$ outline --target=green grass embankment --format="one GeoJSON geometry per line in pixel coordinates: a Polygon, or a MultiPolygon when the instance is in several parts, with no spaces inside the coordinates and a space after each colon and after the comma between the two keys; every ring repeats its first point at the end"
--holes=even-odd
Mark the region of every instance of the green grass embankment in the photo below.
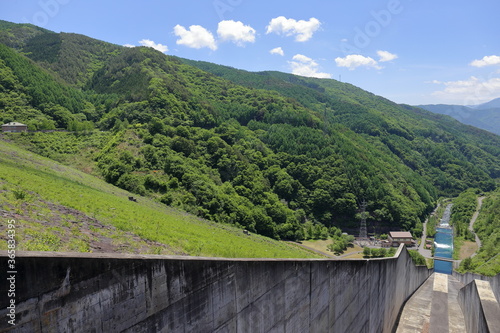
{"type": "MultiPolygon", "coordinates": [[[[29,152],[0,139],[0,208],[3,212],[3,219],[17,218],[16,238],[18,242],[18,250],[92,251],[90,244],[95,233],[82,235],[75,216],[79,214],[99,223],[99,228],[107,230],[107,239],[125,242],[124,238],[134,238],[136,242],[128,242],[129,246],[135,244],[144,245],[149,242],[152,247],[147,248],[145,252],[180,254],[197,256],[275,258],[296,258],[317,257],[316,255],[281,242],[256,235],[244,235],[241,230],[230,226],[212,223],[166,206],[149,199],[140,197],[137,203],[128,200],[129,193],[92,176],[29,152]],[[52,207],[64,207],[63,211],[72,213],[65,216],[55,216],[52,207]],[[52,218],[52,227],[43,228],[43,223],[50,223],[52,218]],[[73,231],[64,233],[65,229],[73,231]]],[[[6,249],[6,241],[1,241],[0,249],[6,249]]],[[[1,238],[5,238],[7,234],[6,230],[1,230],[1,238]]],[[[7,222],[1,224],[1,229],[5,229],[7,222]]],[[[91,230],[99,229],[94,225],[91,230]]]]}

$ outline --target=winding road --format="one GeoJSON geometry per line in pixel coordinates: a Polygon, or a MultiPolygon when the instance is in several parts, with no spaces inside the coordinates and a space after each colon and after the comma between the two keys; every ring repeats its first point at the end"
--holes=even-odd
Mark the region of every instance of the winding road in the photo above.
{"type": "MultiPolygon", "coordinates": [[[[473,215],[470,222],[469,229],[472,232],[474,232],[473,230],[473,226],[478,216],[482,206],[482,203],[485,197],[483,195],[482,197],[478,197],[477,200],[478,203],[476,211],[473,215]]],[[[471,258],[475,256],[478,252],[481,247],[481,242],[477,234],[475,233],[474,233],[475,237],[475,240],[477,245],[477,249],[475,253],[473,254],[472,254],[471,258]]]]}
{"type": "MultiPolygon", "coordinates": [[[[426,245],[427,223],[429,218],[427,218],[423,224],[423,229],[422,238],[420,244],[418,248],[418,252],[423,256],[427,258],[432,258],[432,254],[431,250],[426,249],[425,246],[426,245]]],[[[436,214],[437,210],[440,206],[439,203],[431,214],[430,216],[436,214]]]]}

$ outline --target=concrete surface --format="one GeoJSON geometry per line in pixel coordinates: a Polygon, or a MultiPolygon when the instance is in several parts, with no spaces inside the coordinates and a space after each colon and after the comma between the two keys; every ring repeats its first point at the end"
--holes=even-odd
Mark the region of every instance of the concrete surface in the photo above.
{"type": "Polygon", "coordinates": [[[474,280],[461,290],[458,298],[462,309],[465,315],[465,321],[468,333],[496,332],[500,332],[500,308],[489,282],[481,280],[474,280]]]}
{"type": "MultiPolygon", "coordinates": [[[[365,260],[295,259],[235,259],[103,254],[33,253],[18,253],[16,260],[17,273],[16,286],[16,326],[11,327],[5,320],[0,320],[0,331],[17,332],[65,331],[92,332],[332,332],[392,332],[403,304],[408,298],[433,272],[424,267],[415,267],[405,248],[400,247],[395,257],[365,260]]],[[[8,298],[0,297],[0,318],[6,318],[8,298]]],[[[6,294],[8,286],[3,278],[0,282],[0,295],[6,294]]],[[[5,252],[0,252],[0,267],[6,267],[7,257],[5,252]]]]}
{"type": "Polygon", "coordinates": [[[497,276],[490,277],[472,273],[468,273],[462,274],[455,271],[453,271],[452,275],[464,285],[466,285],[470,283],[475,280],[481,280],[488,281],[490,284],[494,294],[498,302],[500,302],[500,274],[496,275],[497,276]]]}
{"type": "Polygon", "coordinates": [[[412,333],[429,332],[431,307],[432,303],[431,301],[432,297],[434,281],[434,273],[417,291],[408,301],[405,305],[401,315],[396,333],[412,333]]]}
{"type": "Polygon", "coordinates": [[[452,276],[439,273],[434,273],[416,292],[408,301],[404,307],[398,325],[396,333],[443,333],[447,332],[460,333],[466,332],[465,321],[458,300],[458,294],[463,285],[452,276]]]}

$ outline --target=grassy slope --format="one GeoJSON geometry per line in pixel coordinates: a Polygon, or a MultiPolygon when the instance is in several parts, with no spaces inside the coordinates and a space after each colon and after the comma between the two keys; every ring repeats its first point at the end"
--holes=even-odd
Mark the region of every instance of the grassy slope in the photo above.
{"type": "MultiPolygon", "coordinates": [[[[74,250],[87,251],[91,249],[86,243],[91,240],[78,232],[83,226],[72,227],[73,233],[62,235],[65,226],[69,227],[69,220],[78,220],[75,215],[90,217],[108,230],[109,238],[114,239],[134,238],[136,241],[123,241],[131,247],[135,244],[150,252],[152,245],[155,253],[170,253],[203,256],[242,257],[286,257],[299,258],[316,256],[310,253],[286,244],[255,235],[246,236],[238,229],[212,223],[166,207],[146,198],[140,198],[138,203],[129,202],[128,198],[129,193],[106,183],[94,177],[39,156],[0,140],[0,208],[4,219],[16,218],[17,224],[18,250],[74,250]],[[59,221],[62,225],[43,230],[43,219],[52,219],[59,221]],[[54,216],[50,211],[51,206],[57,210],[73,213],[67,219],[54,216]],[[32,218],[34,207],[38,207],[36,212],[37,218],[32,218]],[[40,243],[36,241],[36,237],[41,237],[40,243]],[[69,243],[77,245],[68,247],[69,243]]],[[[6,238],[6,223],[0,223],[0,238],[6,238]]],[[[0,249],[6,249],[6,241],[1,241],[0,249]]],[[[95,230],[97,225],[89,229],[95,230]]]]}

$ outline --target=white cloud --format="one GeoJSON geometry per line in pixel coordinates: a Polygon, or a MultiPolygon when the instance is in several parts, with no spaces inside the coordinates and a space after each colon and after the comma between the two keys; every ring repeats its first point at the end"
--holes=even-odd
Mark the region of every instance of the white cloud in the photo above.
{"type": "Polygon", "coordinates": [[[209,31],[203,27],[198,25],[191,25],[188,30],[184,27],[180,25],[176,25],[174,28],[174,34],[180,38],[175,42],[179,45],[184,45],[188,47],[198,49],[202,48],[207,47],[213,50],[217,50],[217,45],[214,38],[213,34],[209,31]]]}
{"type": "Polygon", "coordinates": [[[300,54],[296,54],[292,59],[304,63],[314,63],[313,59],[304,55],[300,54]]]}
{"type": "Polygon", "coordinates": [[[282,48],[281,47],[277,47],[271,50],[270,51],[271,54],[275,54],[279,55],[284,56],[284,52],[282,48]]]}
{"type": "Polygon", "coordinates": [[[483,67],[492,65],[496,65],[500,64],[500,56],[493,55],[491,56],[485,56],[480,60],[475,60],[470,63],[471,66],[478,67],[483,67]]]}
{"type": "Polygon", "coordinates": [[[347,56],[343,58],[339,57],[336,58],[335,61],[338,67],[345,67],[350,69],[348,70],[353,70],[358,67],[362,66],[369,67],[377,69],[383,68],[379,66],[377,62],[373,58],[355,54],[352,55],[347,55],[347,56]]]}
{"type": "Polygon", "coordinates": [[[129,44],[125,44],[122,46],[126,47],[131,48],[135,47],[135,45],[129,44]]]}
{"type": "Polygon", "coordinates": [[[394,60],[398,58],[399,57],[395,54],[389,53],[391,52],[379,50],[377,53],[380,58],[379,61],[381,62],[385,62],[394,60]]]}
{"type": "Polygon", "coordinates": [[[272,33],[283,34],[287,36],[295,35],[295,40],[299,42],[304,42],[312,38],[314,32],[318,30],[321,24],[319,20],[315,18],[311,18],[307,21],[303,20],[288,19],[283,16],[281,16],[272,19],[267,27],[267,30],[266,34],[272,33]]]}
{"type": "Polygon", "coordinates": [[[331,78],[331,74],[326,73],[318,72],[319,65],[312,59],[304,55],[298,54],[291,58],[295,61],[288,61],[292,69],[292,74],[309,77],[322,78],[331,78]]]}
{"type": "Polygon", "coordinates": [[[220,22],[219,21],[217,33],[219,37],[222,41],[231,41],[235,43],[239,46],[243,46],[247,42],[251,43],[255,42],[255,38],[256,30],[248,25],[244,25],[241,21],[225,20],[220,22]]]}
{"type": "Polygon", "coordinates": [[[472,76],[469,79],[465,80],[443,82],[435,80],[431,83],[438,84],[446,86],[443,90],[435,91],[432,95],[439,98],[442,103],[465,105],[473,105],[483,103],[491,100],[500,96],[500,77],[486,79],[482,79],[472,76]]]}
{"type": "Polygon", "coordinates": [[[166,45],[158,44],[151,40],[147,39],[142,39],[144,40],[139,41],[140,44],[147,47],[150,47],[164,53],[168,51],[168,47],[166,45]]]}

